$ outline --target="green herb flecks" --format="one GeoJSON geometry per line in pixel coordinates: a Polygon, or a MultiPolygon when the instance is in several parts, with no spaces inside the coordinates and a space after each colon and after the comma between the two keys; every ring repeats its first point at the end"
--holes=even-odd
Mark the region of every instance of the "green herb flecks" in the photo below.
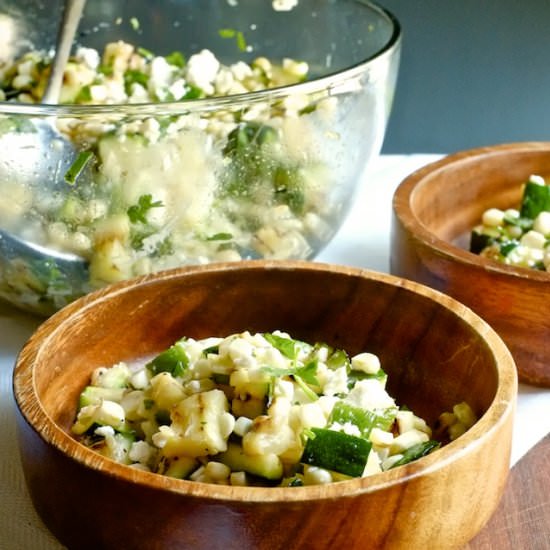
{"type": "Polygon", "coordinates": [[[147,213],[153,208],[163,207],[163,203],[160,201],[153,201],[152,194],[144,194],[139,197],[137,204],[133,205],[128,208],[127,213],[129,218],[132,223],[140,223],[147,224],[147,213]]]}
{"type": "Polygon", "coordinates": [[[161,238],[158,228],[151,225],[147,219],[147,215],[151,209],[165,206],[161,201],[153,201],[152,194],[144,194],[139,197],[138,202],[127,209],[127,214],[130,221],[133,225],[131,229],[130,244],[134,250],[144,250],[146,239],[151,239],[149,254],[152,257],[159,257],[173,254],[174,250],[173,242],[169,235],[161,238]],[[152,239],[155,235],[159,235],[157,239],[152,239]]]}
{"type": "Polygon", "coordinates": [[[309,344],[302,341],[271,333],[264,333],[263,336],[271,345],[282,353],[286,357],[294,361],[295,361],[300,353],[309,353],[314,348],[309,344]]]}
{"type": "Polygon", "coordinates": [[[219,30],[219,36],[223,38],[234,39],[236,40],[236,44],[239,50],[245,52],[248,48],[245,37],[242,31],[237,30],[228,28],[224,28],[219,30]]]}
{"type": "Polygon", "coordinates": [[[135,17],[131,17],[129,21],[132,28],[136,32],[140,30],[140,24],[139,20],[135,17]]]}
{"type": "Polygon", "coordinates": [[[264,333],[264,337],[273,347],[277,349],[286,357],[292,361],[292,367],[288,368],[268,367],[262,367],[262,370],[275,378],[285,376],[292,377],[308,398],[313,401],[319,398],[315,389],[320,389],[320,385],[317,375],[318,361],[314,358],[308,356],[314,348],[310,345],[304,342],[270,333],[264,333]],[[300,355],[304,355],[304,362],[302,363],[297,360],[300,355]]]}

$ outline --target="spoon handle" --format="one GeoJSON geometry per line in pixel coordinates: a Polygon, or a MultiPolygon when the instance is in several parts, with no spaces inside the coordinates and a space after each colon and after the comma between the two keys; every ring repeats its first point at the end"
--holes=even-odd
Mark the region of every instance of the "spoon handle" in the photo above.
{"type": "Polygon", "coordinates": [[[74,38],[85,4],[86,0],[66,0],[61,24],[58,33],[54,58],[52,64],[47,86],[42,98],[42,104],[57,104],[58,102],[63,80],[64,71],[67,63],[74,38]]]}

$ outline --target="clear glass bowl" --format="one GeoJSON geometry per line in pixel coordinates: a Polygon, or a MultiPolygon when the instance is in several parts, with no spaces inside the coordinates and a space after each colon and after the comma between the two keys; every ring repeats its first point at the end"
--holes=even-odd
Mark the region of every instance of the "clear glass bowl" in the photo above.
{"type": "MultiPolygon", "coordinates": [[[[144,58],[163,56],[171,60],[170,71],[190,71],[168,92],[157,86],[158,101],[142,102],[135,93],[130,103],[97,104],[89,90],[96,82],[76,81],[57,106],[26,103],[10,89],[0,107],[0,296],[20,307],[47,315],[88,291],[127,278],[182,265],[256,258],[279,259],[312,259],[335,234],[345,217],[365,168],[381,147],[396,84],[401,38],[399,23],[386,10],[362,0],[300,0],[292,10],[277,11],[270,0],[165,0],[160,2],[96,0],[89,2],[79,28],[76,47],[95,48],[101,53],[106,44],[120,40],[135,46],[144,58]],[[249,76],[246,89],[226,85],[225,96],[210,97],[204,90],[209,86],[220,94],[226,80],[207,76],[212,57],[198,53],[207,48],[235,80],[242,69],[249,76]],[[7,236],[15,235],[37,246],[28,255],[7,236]],[[74,269],[63,258],[67,253],[83,258],[82,269],[74,269]],[[51,128],[70,140],[68,149],[51,137],[51,128]],[[74,180],[67,176],[79,161],[84,161],[74,180]],[[175,51],[182,52],[187,64],[184,68],[181,56],[169,57],[175,51]],[[57,250],[58,256],[43,255],[45,250],[57,250]],[[194,76],[189,67],[194,53],[194,76]],[[260,89],[270,77],[269,89],[260,89]],[[46,139],[35,139],[44,131],[46,139]]],[[[52,50],[61,2],[0,1],[0,49],[3,60],[16,58],[31,50],[52,50]]],[[[125,86],[151,87],[129,63],[122,70],[125,86]]]]}

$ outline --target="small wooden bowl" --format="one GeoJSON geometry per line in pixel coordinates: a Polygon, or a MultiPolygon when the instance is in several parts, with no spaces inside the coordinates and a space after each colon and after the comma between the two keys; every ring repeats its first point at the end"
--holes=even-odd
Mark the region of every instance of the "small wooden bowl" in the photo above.
{"type": "Polygon", "coordinates": [[[471,308],[488,322],[498,332],[510,349],[517,365],[520,380],[535,385],[550,386],[550,273],[504,265],[468,252],[470,230],[479,222],[484,211],[492,206],[504,209],[519,206],[522,191],[520,186],[532,173],[550,177],[550,141],[498,145],[470,150],[448,156],[413,173],[402,182],[394,195],[392,228],[390,269],[393,274],[420,282],[448,294],[471,308]]]}
{"type": "Polygon", "coordinates": [[[302,262],[253,261],[179,269],[118,284],[80,299],[46,321],[29,340],[18,357],[14,375],[14,392],[19,410],[18,427],[23,468],[34,505],[50,530],[69,548],[159,549],[170,548],[216,549],[459,548],[481,529],[495,509],[507,479],[517,383],[516,369],[511,355],[497,334],[468,308],[429,288],[390,276],[357,269],[302,262]],[[416,462],[375,476],[325,485],[296,488],[229,487],[179,480],[141,471],[112,462],[76,442],[69,434],[78,396],[94,368],[160,351],[183,335],[197,338],[243,331],[270,331],[279,328],[308,341],[324,341],[354,353],[364,349],[378,354],[389,377],[389,393],[433,424],[440,413],[465,399],[481,418],[464,436],[416,462]]]}

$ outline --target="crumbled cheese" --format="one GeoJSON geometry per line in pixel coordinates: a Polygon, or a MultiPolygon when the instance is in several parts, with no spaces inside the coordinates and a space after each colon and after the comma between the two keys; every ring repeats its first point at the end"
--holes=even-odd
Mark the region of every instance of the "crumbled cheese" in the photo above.
{"type": "Polygon", "coordinates": [[[187,79],[189,83],[196,86],[204,91],[207,95],[214,94],[213,82],[215,81],[220,64],[218,60],[210,50],[204,49],[202,51],[190,57],[187,64],[187,79]]]}
{"type": "Polygon", "coordinates": [[[272,6],[275,11],[289,11],[291,10],[298,5],[298,0],[272,0],[272,6]]]}

